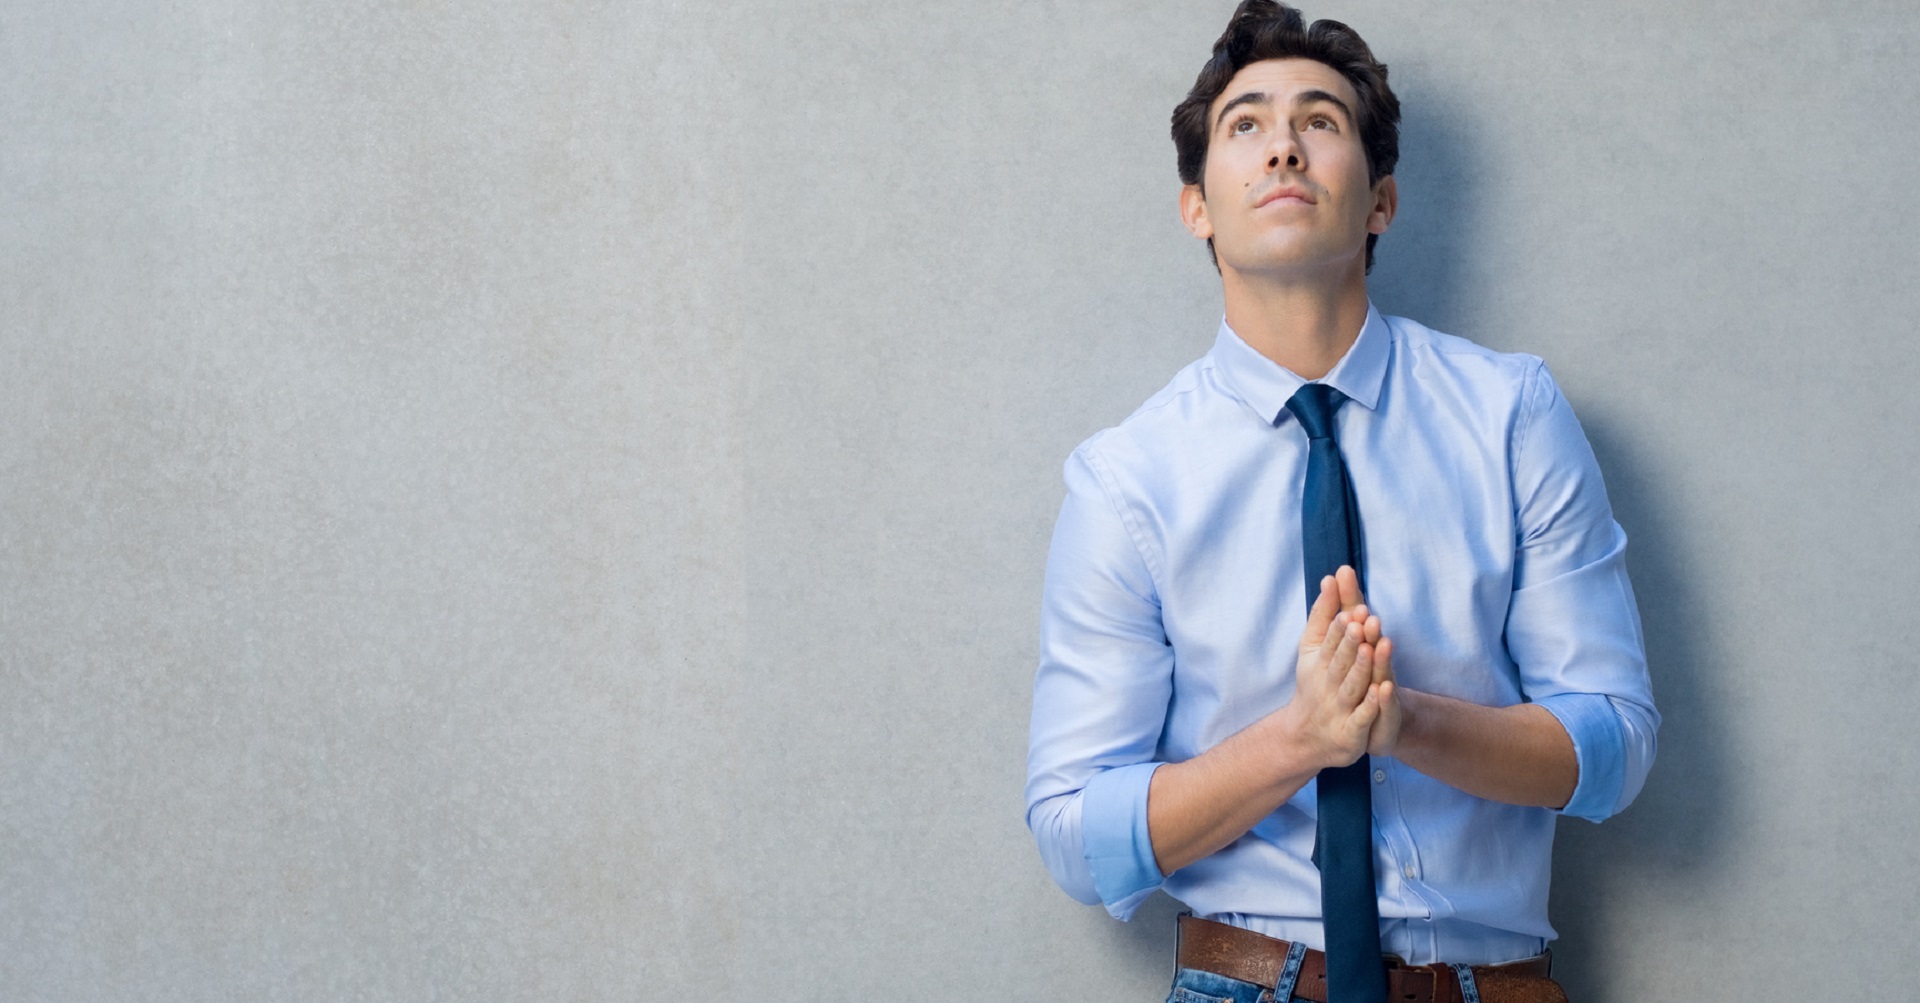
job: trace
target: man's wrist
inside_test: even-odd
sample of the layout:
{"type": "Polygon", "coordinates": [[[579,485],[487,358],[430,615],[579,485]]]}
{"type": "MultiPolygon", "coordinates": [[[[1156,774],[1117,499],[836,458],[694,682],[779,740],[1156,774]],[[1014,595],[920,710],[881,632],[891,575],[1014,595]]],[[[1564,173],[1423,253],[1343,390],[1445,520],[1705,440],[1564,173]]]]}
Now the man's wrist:
{"type": "Polygon", "coordinates": [[[1262,758],[1261,767],[1265,773],[1264,782],[1277,790],[1291,790],[1299,788],[1303,777],[1312,777],[1325,767],[1337,765],[1335,753],[1330,744],[1323,742],[1307,724],[1305,715],[1294,702],[1256,723],[1254,727],[1265,730],[1262,746],[1271,751],[1262,758]]]}
{"type": "Polygon", "coordinates": [[[1421,713],[1423,709],[1430,707],[1429,695],[1420,691],[1407,689],[1396,684],[1393,697],[1399,708],[1399,720],[1397,734],[1392,745],[1386,754],[1398,759],[1418,758],[1421,750],[1431,744],[1431,737],[1424,726],[1431,723],[1429,718],[1421,713]]]}

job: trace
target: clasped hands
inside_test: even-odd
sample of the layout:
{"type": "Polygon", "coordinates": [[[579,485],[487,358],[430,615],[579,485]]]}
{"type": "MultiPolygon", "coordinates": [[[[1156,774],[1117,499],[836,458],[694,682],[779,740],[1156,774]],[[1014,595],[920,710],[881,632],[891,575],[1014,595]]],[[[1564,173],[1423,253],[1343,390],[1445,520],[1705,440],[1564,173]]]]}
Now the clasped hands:
{"type": "Polygon", "coordinates": [[[1327,766],[1346,766],[1364,754],[1391,756],[1399,740],[1405,714],[1391,667],[1392,642],[1381,634],[1380,618],[1365,606],[1354,569],[1344,565],[1333,575],[1323,577],[1319,595],[1311,608],[1300,644],[1294,697],[1281,713],[1289,717],[1294,735],[1308,743],[1312,756],[1327,766]]]}

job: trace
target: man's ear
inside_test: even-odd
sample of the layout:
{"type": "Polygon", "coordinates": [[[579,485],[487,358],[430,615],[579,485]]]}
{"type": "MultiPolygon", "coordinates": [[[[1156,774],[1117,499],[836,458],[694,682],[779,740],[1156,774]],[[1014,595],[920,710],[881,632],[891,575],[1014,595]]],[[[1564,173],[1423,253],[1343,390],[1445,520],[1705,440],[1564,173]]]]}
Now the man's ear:
{"type": "Polygon", "coordinates": [[[1207,213],[1204,195],[1198,185],[1184,185],[1180,192],[1179,203],[1182,220],[1187,229],[1198,239],[1207,240],[1213,237],[1213,230],[1207,213]]]}
{"type": "Polygon", "coordinates": [[[1374,189],[1375,202],[1367,220],[1368,233],[1376,235],[1386,233],[1397,211],[1397,183],[1392,175],[1388,175],[1375,184],[1374,189]]]}

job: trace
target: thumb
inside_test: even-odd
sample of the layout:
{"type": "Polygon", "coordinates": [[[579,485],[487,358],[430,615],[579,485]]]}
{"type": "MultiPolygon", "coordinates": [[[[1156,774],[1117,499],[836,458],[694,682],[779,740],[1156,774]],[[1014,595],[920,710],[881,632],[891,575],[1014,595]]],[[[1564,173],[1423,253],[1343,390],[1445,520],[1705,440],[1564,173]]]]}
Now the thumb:
{"type": "Polygon", "coordinates": [[[1302,651],[1318,647],[1323,643],[1327,632],[1340,609],[1340,594],[1333,576],[1329,575],[1321,578],[1319,594],[1310,609],[1302,640],[1302,651]]]}

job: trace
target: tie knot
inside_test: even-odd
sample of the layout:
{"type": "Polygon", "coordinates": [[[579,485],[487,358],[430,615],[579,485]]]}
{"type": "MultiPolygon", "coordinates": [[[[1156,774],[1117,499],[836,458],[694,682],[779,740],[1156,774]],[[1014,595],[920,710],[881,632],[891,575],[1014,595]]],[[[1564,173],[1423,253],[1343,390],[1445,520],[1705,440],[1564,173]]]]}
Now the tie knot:
{"type": "Polygon", "coordinates": [[[1323,384],[1310,383],[1301,386],[1286,404],[1286,409],[1292,413],[1311,439],[1333,438],[1332,423],[1335,410],[1348,399],[1346,395],[1334,387],[1323,384]]]}

